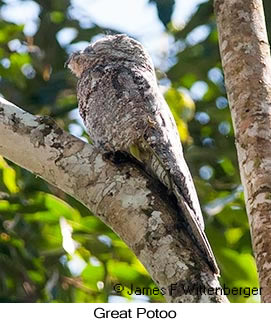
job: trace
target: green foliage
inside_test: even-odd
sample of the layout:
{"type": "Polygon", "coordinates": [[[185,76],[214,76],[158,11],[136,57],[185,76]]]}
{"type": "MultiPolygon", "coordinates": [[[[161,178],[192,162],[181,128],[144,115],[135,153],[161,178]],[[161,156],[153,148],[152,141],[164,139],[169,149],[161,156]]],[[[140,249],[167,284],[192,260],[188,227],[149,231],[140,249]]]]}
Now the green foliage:
{"type": "Polygon", "coordinates": [[[150,3],[155,3],[156,7],[157,7],[158,15],[159,18],[164,25],[166,28],[171,20],[171,17],[173,13],[175,4],[175,0],[149,0],[150,3]]]}
{"type": "MultiPolygon", "coordinates": [[[[28,192],[23,181],[25,176],[15,167],[10,166],[1,158],[0,168],[1,172],[0,231],[0,301],[5,302],[43,302],[47,301],[60,302],[107,302],[114,293],[113,288],[114,283],[121,283],[128,289],[132,283],[145,286],[153,284],[146,271],[133,254],[118,237],[87,210],[83,206],[77,207],[78,203],[69,198],[67,203],[48,192],[35,190],[28,192]]],[[[31,178],[33,185],[39,186],[38,180],[31,178]]],[[[59,194],[54,190],[54,194],[59,194]]]]}
{"type": "MultiPolygon", "coordinates": [[[[132,284],[137,287],[154,287],[153,283],[146,271],[134,255],[115,234],[78,202],[10,162],[0,158],[0,302],[107,302],[117,299],[111,297],[124,297],[127,301],[134,300],[128,293],[132,284]],[[120,282],[126,288],[119,294],[115,293],[113,285],[120,282]]],[[[234,135],[223,80],[217,40],[217,34],[211,1],[202,3],[183,29],[176,29],[170,21],[175,1],[150,0],[157,5],[159,18],[168,29],[168,33],[174,38],[177,49],[173,52],[165,79],[168,85],[165,95],[174,115],[184,146],[186,156],[198,191],[206,222],[207,233],[221,269],[221,283],[229,287],[257,287],[258,283],[255,262],[252,255],[250,238],[234,143],[234,135]],[[195,41],[195,31],[204,29],[207,36],[195,41]]],[[[93,23],[83,25],[80,21],[82,16],[69,14],[70,0],[53,1],[34,0],[40,9],[38,30],[33,37],[23,35],[23,27],[4,20],[0,20],[0,92],[7,99],[35,114],[51,115],[66,131],[75,126],[82,137],[86,135],[74,112],[76,108],[75,80],[63,66],[71,47],[82,41],[90,41],[93,37],[103,33],[103,29],[93,23]],[[67,45],[60,45],[57,36],[65,27],[74,30],[74,37],[67,45]]],[[[229,299],[233,302],[256,302],[256,298],[232,295],[229,299]]],[[[154,302],[163,301],[163,297],[154,295],[148,299],[154,302]]],[[[270,16],[269,2],[265,1],[267,18],[270,16]]],[[[0,10],[5,4],[0,0],[0,10]]]]}

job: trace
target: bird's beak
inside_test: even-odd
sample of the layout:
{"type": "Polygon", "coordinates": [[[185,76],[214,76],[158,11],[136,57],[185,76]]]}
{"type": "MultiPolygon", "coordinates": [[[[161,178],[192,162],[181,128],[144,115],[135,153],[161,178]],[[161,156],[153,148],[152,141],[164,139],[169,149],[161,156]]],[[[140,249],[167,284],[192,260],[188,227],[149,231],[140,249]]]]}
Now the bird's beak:
{"type": "Polygon", "coordinates": [[[66,62],[64,64],[64,68],[68,68],[67,67],[69,68],[69,65],[72,59],[73,60],[76,56],[80,55],[80,53],[82,52],[78,51],[76,52],[75,52],[71,54],[70,55],[66,62]]]}
{"type": "Polygon", "coordinates": [[[64,64],[64,68],[67,68],[70,62],[71,58],[72,55],[71,54],[64,64]]]}

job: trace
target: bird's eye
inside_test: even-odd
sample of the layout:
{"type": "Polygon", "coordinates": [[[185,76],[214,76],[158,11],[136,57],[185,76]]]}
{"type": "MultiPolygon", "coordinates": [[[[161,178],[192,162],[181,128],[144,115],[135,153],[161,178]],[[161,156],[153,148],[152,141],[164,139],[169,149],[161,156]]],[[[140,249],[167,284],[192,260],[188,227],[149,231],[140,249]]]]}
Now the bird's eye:
{"type": "Polygon", "coordinates": [[[95,52],[92,46],[89,46],[85,48],[84,53],[87,54],[94,54],[95,52]]]}

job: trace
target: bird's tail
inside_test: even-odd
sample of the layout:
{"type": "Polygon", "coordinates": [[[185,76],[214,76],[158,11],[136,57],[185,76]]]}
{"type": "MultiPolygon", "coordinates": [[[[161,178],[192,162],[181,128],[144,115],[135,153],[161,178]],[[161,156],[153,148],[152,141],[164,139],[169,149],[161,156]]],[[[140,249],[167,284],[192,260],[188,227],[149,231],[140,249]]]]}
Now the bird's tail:
{"type": "Polygon", "coordinates": [[[150,146],[143,138],[142,142],[130,147],[130,152],[135,158],[141,162],[147,172],[150,173],[159,179],[168,189],[176,197],[185,226],[190,235],[207,261],[211,269],[215,274],[219,274],[219,270],[213,253],[205,233],[204,230],[204,223],[197,195],[188,167],[181,153],[176,153],[175,151],[171,150],[169,146],[163,142],[158,143],[150,146]]]}
{"type": "Polygon", "coordinates": [[[211,269],[215,274],[219,274],[219,269],[214,256],[213,252],[209,243],[206,235],[204,231],[200,226],[196,218],[195,212],[188,204],[183,197],[179,187],[175,184],[173,184],[173,190],[176,197],[181,210],[187,224],[187,229],[189,233],[205,257],[211,269]]]}

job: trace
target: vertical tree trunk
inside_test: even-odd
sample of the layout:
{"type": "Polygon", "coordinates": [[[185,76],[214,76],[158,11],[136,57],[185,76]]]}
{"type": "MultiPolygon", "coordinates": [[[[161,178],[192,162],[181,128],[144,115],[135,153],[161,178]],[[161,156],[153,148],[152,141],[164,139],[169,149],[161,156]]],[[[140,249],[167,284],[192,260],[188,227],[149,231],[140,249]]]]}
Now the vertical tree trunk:
{"type": "Polygon", "coordinates": [[[236,145],[238,156],[242,183],[244,187],[246,206],[249,219],[254,251],[259,274],[260,284],[262,288],[262,302],[271,302],[271,128],[271,66],[270,53],[265,24],[262,0],[214,0],[219,36],[219,43],[226,86],[236,138],[236,145]]]}

